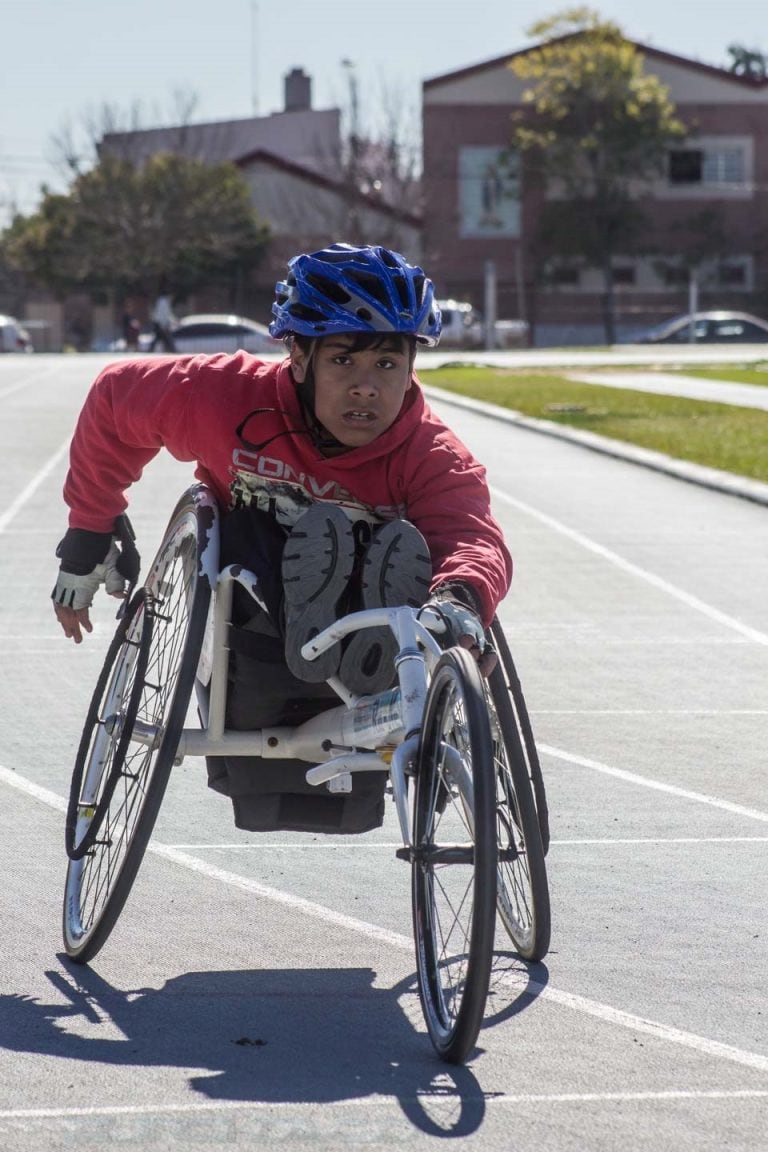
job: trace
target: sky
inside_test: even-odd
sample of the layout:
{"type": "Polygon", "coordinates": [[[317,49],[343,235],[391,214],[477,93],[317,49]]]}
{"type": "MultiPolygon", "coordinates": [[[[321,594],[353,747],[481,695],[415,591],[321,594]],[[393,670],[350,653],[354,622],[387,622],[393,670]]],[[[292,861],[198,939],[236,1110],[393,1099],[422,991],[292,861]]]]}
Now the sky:
{"type": "MultiPolygon", "coordinates": [[[[385,90],[416,120],[423,80],[519,50],[532,42],[528,32],[533,23],[574,6],[575,0],[389,0],[123,0],[4,0],[2,60],[0,64],[0,224],[5,223],[12,204],[29,213],[37,206],[41,183],[62,191],[67,185],[55,160],[54,138],[67,128],[82,135],[88,119],[110,105],[125,113],[137,106],[142,126],[173,122],[178,95],[196,98],[193,120],[208,121],[263,115],[283,109],[283,77],[298,66],[312,76],[312,103],[317,108],[345,105],[354,75],[362,113],[375,108],[385,90]]],[[[630,39],[710,64],[728,66],[728,46],[734,42],[768,53],[767,0],[596,0],[588,6],[619,25],[630,39]]]]}

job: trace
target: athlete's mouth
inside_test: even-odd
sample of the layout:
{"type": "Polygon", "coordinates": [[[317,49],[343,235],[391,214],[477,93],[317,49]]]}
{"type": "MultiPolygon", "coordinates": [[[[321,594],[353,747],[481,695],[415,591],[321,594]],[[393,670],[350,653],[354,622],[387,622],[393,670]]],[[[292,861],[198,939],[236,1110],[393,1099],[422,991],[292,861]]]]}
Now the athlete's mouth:
{"type": "Polygon", "coordinates": [[[376,420],[377,418],[376,414],[369,410],[348,410],[343,415],[344,422],[353,423],[366,424],[376,420]]]}

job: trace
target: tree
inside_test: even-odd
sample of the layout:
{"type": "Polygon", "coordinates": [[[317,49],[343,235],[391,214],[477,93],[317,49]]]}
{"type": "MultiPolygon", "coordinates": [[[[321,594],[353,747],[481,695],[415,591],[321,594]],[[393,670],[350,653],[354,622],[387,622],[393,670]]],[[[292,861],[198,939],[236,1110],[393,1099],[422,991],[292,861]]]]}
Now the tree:
{"type": "Polygon", "coordinates": [[[9,263],[58,296],[75,289],[100,290],[116,296],[128,291],[154,295],[162,278],[170,281],[176,294],[185,295],[217,278],[227,278],[233,286],[244,268],[254,263],[266,241],[266,229],[256,220],[246,183],[233,164],[209,165],[201,161],[170,154],[156,154],[140,167],[122,158],[105,156],[93,169],[78,176],[67,196],[45,192],[39,211],[29,218],[17,217],[3,241],[9,263]]]}
{"type": "Polygon", "coordinates": [[[548,42],[515,58],[510,67],[529,84],[522,97],[527,110],[517,116],[512,135],[512,145],[527,155],[524,177],[540,182],[547,197],[534,245],[541,253],[574,257],[603,272],[603,320],[607,343],[615,341],[615,306],[612,268],[614,257],[637,251],[647,223],[638,201],[639,192],[662,173],[669,147],[686,132],[676,115],[668,93],[657,77],[644,73],[644,58],[616,24],[606,22],[589,8],[574,8],[531,26],[529,35],[548,42]]]}
{"type": "Polygon", "coordinates": [[[731,242],[722,207],[717,205],[703,207],[681,218],[673,219],[666,233],[661,236],[663,253],[674,253],[672,260],[663,255],[657,259],[657,266],[665,273],[683,272],[687,283],[693,280],[700,281],[731,249],[731,242]]]}
{"type": "MultiPolygon", "coordinates": [[[[345,59],[340,62],[345,71],[347,90],[342,109],[343,129],[336,169],[344,202],[344,238],[354,243],[368,243],[371,239],[365,220],[365,207],[380,205],[417,215],[422,208],[422,189],[419,174],[420,144],[417,127],[419,118],[398,89],[382,81],[374,103],[376,115],[361,104],[357,75],[353,61],[345,59]]],[[[377,242],[395,247],[400,244],[398,223],[393,219],[392,224],[377,236],[377,242]]]]}
{"type": "Polygon", "coordinates": [[[728,52],[731,57],[730,70],[733,74],[751,79],[764,80],[768,78],[768,56],[755,48],[749,49],[739,44],[733,44],[728,47],[728,52]]]}

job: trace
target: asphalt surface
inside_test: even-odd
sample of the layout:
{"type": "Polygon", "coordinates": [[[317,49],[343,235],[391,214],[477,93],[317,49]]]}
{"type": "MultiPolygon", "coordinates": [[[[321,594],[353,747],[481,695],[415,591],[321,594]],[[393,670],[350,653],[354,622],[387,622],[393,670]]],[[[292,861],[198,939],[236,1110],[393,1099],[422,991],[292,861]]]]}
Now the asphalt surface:
{"type": "MultiPolygon", "coordinates": [[[[485,464],[516,565],[512,592],[500,611],[523,680],[548,782],[553,841],[548,860],[553,904],[553,946],[544,964],[526,968],[499,937],[491,997],[478,1051],[465,1069],[446,1068],[432,1055],[415,994],[407,867],[394,859],[394,813],[378,832],[347,839],[241,834],[232,825],[227,801],[206,791],[201,762],[190,760],[173,775],[152,846],[119,924],[92,966],[80,969],[63,958],[59,924],[65,865],[61,816],[85,708],[114,624],[112,606],[101,598],[94,634],[76,649],[57,632],[48,600],[65,513],[60,494],[69,436],[98,357],[40,357],[0,359],[0,574],[4,674],[0,681],[0,793],[3,805],[4,976],[0,1007],[0,1146],[7,1150],[200,1149],[428,1149],[442,1142],[483,1152],[660,1149],[768,1149],[768,809],[765,792],[765,730],[768,713],[768,536],[761,504],[572,442],[438,399],[434,402],[485,464]]],[[[132,499],[132,513],[145,559],[151,555],[190,470],[162,456],[148,468],[132,499]]]]}

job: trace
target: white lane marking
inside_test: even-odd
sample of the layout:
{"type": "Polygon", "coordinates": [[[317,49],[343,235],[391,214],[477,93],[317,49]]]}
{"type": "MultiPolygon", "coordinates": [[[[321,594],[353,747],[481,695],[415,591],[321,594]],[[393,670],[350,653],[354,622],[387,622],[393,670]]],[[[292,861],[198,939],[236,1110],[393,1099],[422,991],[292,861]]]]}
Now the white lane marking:
{"type": "MultiPolygon", "coordinates": [[[[341,851],[348,848],[357,851],[374,849],[392,851],[402,846],[399,842],[387,843],[382,842],[326,845],[321,843],[263,842],[256,843],[174,843],[167,846],[177,850],[207,851],[213,850],[239,851],[239,850],[264,852],[287,851],[297,852],[321,850],[341,851]]],[[[561,846],[590,846],[692,844],[733,844],[737,843],[760,844],[768,843],[768,837],[756,836],[719,836],[715,837],[671,837],[550,839],[550,848],[561,846]]]]}
{"type": "Polygon", "coordinates": [[[550,1000],[559,1005],[596,1018],[602,1022],[616,1025],[634,1032],[642,1032],[664,1041],[694,1050],[704,1055],[723,1059],[764,1072],[768,1072],[768,1056],[745,1050],[623,1011],[601,1003],[542,984],[522,974],[517,978],[508,973],[503,981],[517,987],[522,993],[550,1000]]]}
{"type": "Polygon", "coordinates": [[[759,644],[768,645],[768,634],[752,627],[704,602],[691,594],[633,563],[554,518],[496,488],[491,488],[492,497],[511,506],[542,523],[587,550],[603,558],[622,570],[645,582],[716,622],[759,644]]]}
{"type": "Polygon", "coordinates": [[[633,846],[643,845],[650,846],[683,844],[690,845],[755,844],[768,844],[768,837],[733,836],[733,837],[723,836],[719,837],[668,837],[646,838],[604,838],[559,840],[550,840],[550,847],[581,846],[620,846],[624,845],[633,846]]]}
{"type": "Polygon", "coordinates": [[[0,781],[13,787],[19,791],[61,812],[67,812],[67,803],[64,798],[59,796],[55,793],[34,783],[18,773],[0,765],[0,781]]]}
{"type": "Polygon", "coordinates": [[[539,752],[557,759],[602,773],[627,782],[707,805],[738,815],[768,823],[768,811],[758,810],[713,796],[685,789],[604,764],[586,757],[570,753],[547,744],[537,743],[537,748],[539,752]]]}
{"type": "Polygon", "coordinates": [[[0,533],[4,532],[9,524],[31,498],[68,451],[70,440],[69,437],[38,472],[15,499],[10,506],[0,517],[0,533]]]}
{"type": "Polygon", "coordinates": [[[529,716],[565,716],[569,715],[582,716],[720,716],[724,717],[745,716],[768,716],[768,710],[764,709],[607,709],[592,708],[594,709],[529,709],[529,716]]]}
{"type": "MultiPolygon", "coordinates": [[[[505,973],[494,981],[494,986],[507,985],[514,991],[524,995],[531,995],[628,1030],[649,1034],[657,1039],[694,1050],[704,1055],[722,1059],[768,1073],[768,1056],[742,1049],[626,1012],[576,994],[569,993],[531,979],[526,972],[521,974],[505,973]]],[[[211,865],[188,854],[156,842],[151,842],[147,851],[195,873],[291,909],[335,928],[345,929],[413,956],[414,942],[410,937],[341,913],[290,893],[274,889],[251,879],[211,865]]],[[[67,808],[63,798],[0,766],[0,780],[59,810],[67,808]]]]}
{"type": "MultiPolygon", "coordinates": [[[[757,1089],[713,1090],[684,1090],[584,1093],[468,1093],[452,1089],[442,1082],[436,1090],[421,1089],[410,1097],[398,1093],[396,1097],[370,1093],[364,1096],[323,1102],[323,1110],[399,1106],[398,1101],[409,1099],[416,1101],[434,1099],[444,1102],[453,1099],[495,1105],[607,1103],[716,1101],[723,1100],[760,1100],[768,1098],[768,1090],[757,1089]]],[[[315,1110],[318,1106],[310,1101],[223,1100],[219,1101],[193,1101],[181,1104],[116,1105],[112,1106],[0,1110],[0,1120],[34,1120],[123,1116],[179,1115],[239,1111],[315,1110]]]]}

